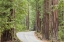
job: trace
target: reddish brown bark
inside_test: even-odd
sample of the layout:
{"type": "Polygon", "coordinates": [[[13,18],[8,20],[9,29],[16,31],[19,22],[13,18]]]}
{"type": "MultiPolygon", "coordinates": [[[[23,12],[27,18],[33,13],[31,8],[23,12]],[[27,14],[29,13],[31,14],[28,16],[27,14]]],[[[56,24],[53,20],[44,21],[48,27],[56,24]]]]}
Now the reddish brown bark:
{"type": "Polygon", "coordinates": [[[49,0],[44,0],[44,11],[43,22],[43,34],[44,38],[48,40],[49,38],[49,12],[48,14],[49,8],[49,0]]]}
{"type": "Polygon", "coordinates": [[[40,11],[38,9],[37,14],[37,21],[36,19],[37,23],[37,31],[40,32],[41,30],[41,25],[40,21],[41,23],[40,15],[40,11]]]}
{"type": "MultiPolygon", "coordinates": [[[[58,10],[56,9],[53,11],[52,11],[51,16],[51,34],[52,36],[51,35],[53,42],[57,42],[58,32],[58,10]]],[[[58,4],[58,0],[52,0],[52,4],[54,7],[52,7],[52,9],[53,10],[56,4],[57,5],[58,4]]]]}
{"type": "Polygon", "coordinates": [[[36,2],[36,24],[37,32],[41,32],[41,24],[40,13],[39,7],[40,8],[38,1],[39,3],[39,0],[38,0],[36,2]]]}

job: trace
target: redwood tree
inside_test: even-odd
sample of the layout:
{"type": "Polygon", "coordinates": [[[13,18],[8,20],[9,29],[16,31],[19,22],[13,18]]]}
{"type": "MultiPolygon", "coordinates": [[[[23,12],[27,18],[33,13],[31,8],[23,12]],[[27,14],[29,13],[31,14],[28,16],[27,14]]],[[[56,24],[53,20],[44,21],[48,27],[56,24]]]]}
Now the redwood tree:
{"type": "Polygon", "coordinates": [[[58,0],[52,0],[52,6],[53,4],[52,11],[53,9],[52,14],[52,18],[51,16],[52,22],[52,38],[53,42],[57,42],[58,32],[58,9],[55,9],[54,11],[55,5],[59,4],[58,3],[58,0]]]}
{"type": "Polygon", "coordinates": [[[49,38],[49,12],[48,14],[49,8],[49,0],[44,0],[44,10],[43,21],[43,31],[42,29],[43,33],[43,37],[48,40],[49,38]]]}
{"type": "Polygon", "coordinates": [[[39,4],[39,0],[36,0],[36,26],[37,32],[41,32],[41,24],[40,13],[40,9],[39,11],[40,7],[39,4]]]}

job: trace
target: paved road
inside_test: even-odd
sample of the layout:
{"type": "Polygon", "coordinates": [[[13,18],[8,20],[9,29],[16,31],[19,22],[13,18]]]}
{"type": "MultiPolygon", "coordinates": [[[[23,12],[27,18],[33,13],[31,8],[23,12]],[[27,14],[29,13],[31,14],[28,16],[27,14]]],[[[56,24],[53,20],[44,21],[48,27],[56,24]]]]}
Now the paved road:
{"type": "Polygon", "coordinates": [[[30,31],[28,32],[19,32],[16,34],[19,39],[23,42],[42,42],[36,38],[34,34],[34,31],[30,31]]]}

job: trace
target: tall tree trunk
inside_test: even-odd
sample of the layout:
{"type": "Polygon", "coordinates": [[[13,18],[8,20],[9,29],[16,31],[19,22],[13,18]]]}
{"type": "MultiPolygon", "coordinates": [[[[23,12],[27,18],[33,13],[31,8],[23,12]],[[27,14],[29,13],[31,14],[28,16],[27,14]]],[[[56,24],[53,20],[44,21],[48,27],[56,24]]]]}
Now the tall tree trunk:
{"type": "Polygon", "coordinates": [[[10,9],[11,15],[10,13],[11,18],[11,22],[14,21],[14,23],[13,24],[13,28],[11,28],[12,38],[12,42],[14,40],[15,32],[15,20],[14,20],[15,16],[15,10],[14,9],[10,9]]]}
{"type": "Polygon", "coordinates": [[[41,11],[37,10],[37,21],[36,19],[37,23],[37,31],[40,32],[41,32],[41,22],[40,24],[41,21],[40,16],[40,12],[41,11]]]}
{"type": "Polygon", "coordinates": [[[37,32],[41,32],[41,24],[40,13],[39,9],[40,7],[38,2],[40,1],[38,0],[36,0],[36,24],[37,32]]]}
{"type": "Polygon", "coordinates": [[[28,13],[26,17],[26,25],[28,31],[29,29],[29,2],[28,5],[28,13]]]}
{"type": "MultiPolygon", "coordinates": [[[[58,10],[56,9],[53,11],[52,11],[52,38],[53,42],[57,42],[58,32],[58,10]]],[[[52,0],[52,4],[53,6],[58,4],[58,0],[52,0]]],[[[52,7],[52,10],[55,8],[53,7],[52,7]]]]}
{"type": "Polygon", "coordinates": [[[49,12],[48,14],[49,10],[49,0],[44,0],[44,10],[43,21],[43,31],[42,29],[44,38],[48,40],[49,38],[49,12]]]}

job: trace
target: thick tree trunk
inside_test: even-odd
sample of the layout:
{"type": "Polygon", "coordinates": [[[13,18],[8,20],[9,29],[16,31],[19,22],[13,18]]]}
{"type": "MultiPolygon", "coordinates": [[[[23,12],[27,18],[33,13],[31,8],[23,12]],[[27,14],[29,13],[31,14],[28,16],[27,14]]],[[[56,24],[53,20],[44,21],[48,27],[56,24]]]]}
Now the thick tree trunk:
{"type": "MultiPolygon", "coordinates": [[[[56,9],[53,11],[52,11],[52,15],[51,20],[52,18],[52,38],[53,42],[57,42],[58,32],[58,10],[56,9]]],[[[58,0],[52,0],[52,4],[53,6],[56,5],[58,4],[58,0]]],[[[51,9],[53,10],[54,8],[54,7],[51,9]]]]}
{"type": "Polygon", "coordinates": [[[49,0],[44,0],[44,11],[43,22],[43,32],[44,38],[48,40],[49,38],[49,12],[48,14],[49,10],[49,0]]]}
{"type": "Polygon", "coordinates": [[[10,29],[4,30],[2,33],[1,38],[1,42],[12,41],[13,35],[13,33],[14,29],[12,28],[10,29]]]}

